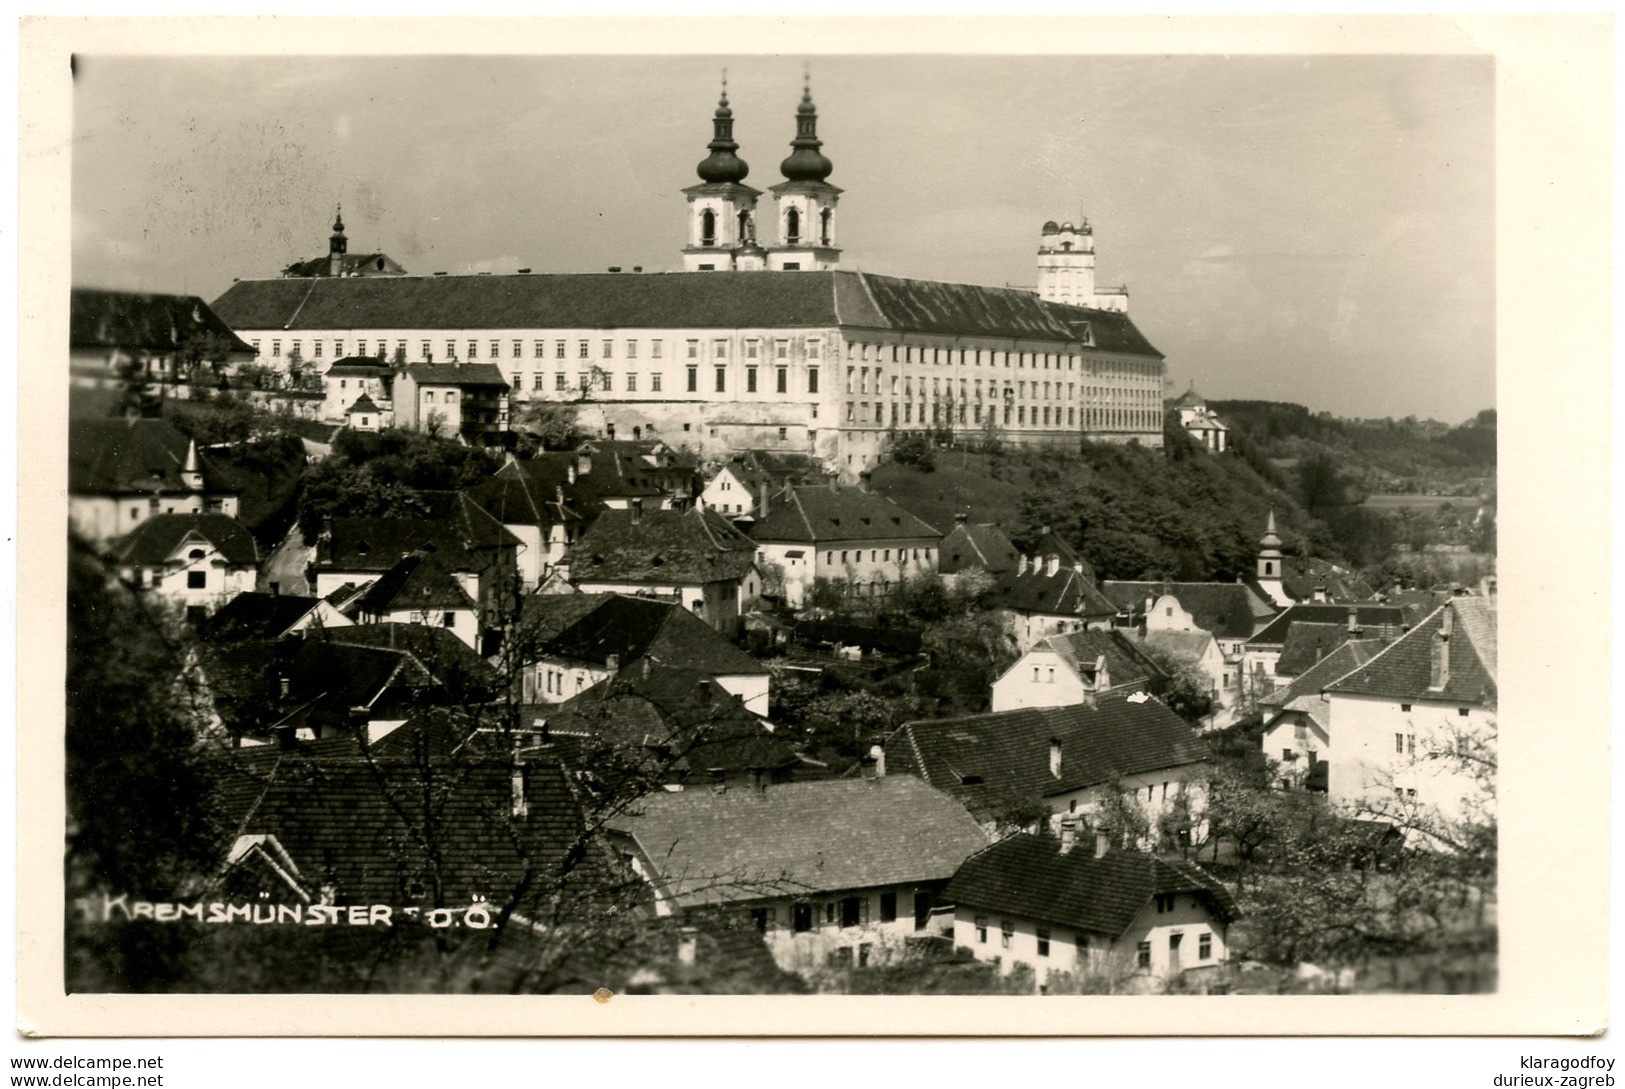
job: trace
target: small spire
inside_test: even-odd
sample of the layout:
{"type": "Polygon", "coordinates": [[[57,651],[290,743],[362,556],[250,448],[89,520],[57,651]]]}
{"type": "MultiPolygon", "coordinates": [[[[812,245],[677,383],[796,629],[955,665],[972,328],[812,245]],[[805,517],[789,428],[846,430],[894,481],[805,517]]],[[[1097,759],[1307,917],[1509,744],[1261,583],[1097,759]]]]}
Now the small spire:
{"type": "Polygon", "coordinates": [[[336,212],[335,221],[333,225],[334,232],[342,234],[345,228],[342,219],[342,205],[340,202],[336,207],[336,212]]]}
{"type": "Polygon", "coordinates": [[[183,468],[183,472],[194,473],[199,471],[199,465],[197,447],[195,438],[189,441],[189,448],[183,468]]]}

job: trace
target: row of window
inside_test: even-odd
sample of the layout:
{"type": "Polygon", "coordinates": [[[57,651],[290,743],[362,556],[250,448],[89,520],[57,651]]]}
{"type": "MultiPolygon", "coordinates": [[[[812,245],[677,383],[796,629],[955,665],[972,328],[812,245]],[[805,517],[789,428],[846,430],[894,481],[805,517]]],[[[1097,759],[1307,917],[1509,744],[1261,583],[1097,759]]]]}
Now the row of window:
{"type": "MultiPolygon", "coordinates": [[[[821,915],[824,924],[844,928],[862,927],[870,923],[870,896],[851,896],[818,904],[808,901],[797,902],[791,906],[791,929],[795,934],[812,931],[821,915]]],[[[898,894],[894,891],[878,894],[878,922],[891,923],[898,919],[898,894]]],[[[778,926],[777,909],[771,906],[752,908],[752,920],[757,930],[765,932],[778,926]]],[[[915,929],[924,929],[929,918],[930,896],[921,890],[915,894],[915,929]]]]}
{"type": "MultiPolygon", "coordinates": [[[[1030,383],[1023,380],[1011,385],[1007,379],[1001,393],[1004,400],[1051,399],[1076,400],[1077,384],[1036,380],[1030,383]]],[[[870,367],[848,367],[846,373],[846,394],[868,394],[870,390],[870,367]]],[[[982,379],[959,378],[959,401],[983,400],[982,379]]],[[[890,381],[890,393],[894,398],[898,395],[900,381],[902,397],[913,398],[915,391],[912,377],[892,374],[890,381]]],[[[932,377],[929,393],[932,398],[953,397],[953,378],[932,377]]],[[[874,372],[874,393],[881,394],[883,374],[877,367],[874,372]]],[[[988,395],[997,400],[1001,395],[995,379],[989,381],[988,395]]],[[[925,378],[921,375],[918,393],[921,400],[928,398],[925,378]]]]}
{"type": "MultiPolygon", "coordinates": [[[[530,358],[579,359],[639,359],[644,342],[632,337],[618,343],[614,338],[599,338],[595,355],[593,338],[578,338],[573,341],[566,339],[531,339],[530,358]]],[[[458,359],[459,342],[466,346],[462,359],[471,360],[482,358],[526,358],[525,338],[470,338],[460,342],[458,338],[445,339],[445,359],[458,359]]],[[[406,359],[408,338],[395,338],[392,352],[387,338],[360,338],[354,342],[353,356],[406,359]]],[[[773,359],[789,360],[792,346],[790,338],[777,338],[769,344],[758,338],[748,338],[742,343],[745,360],[765,358],[769,350],[773,359]]],[[[334,359],[344,357],[347,341],[340,337],[329,341],[318,338],[311,340],[312,358],[322,359],[330,342],[334,359]]],[[[709,359],[728,359],[730,339],[712,339],[709,359]]],[[[703,359],[701,338],[692,338],[685,341],[686,359],[703,359]]],[[[665,340],[658,338],[647,341],[648,359],[664,359],[665,340]]],[[[807,360],[819,360],[822,341],[809,338],[804,346],[807,360]]],[[[433,340],[426,338],[418,341],[420,361],[433,359],[433,340]]],[[[289,340],[289,358],[303,356],[304,340],[289,340]]],[[[283,358],[283,343],[281,337],[270,340],[270,357],[283,358]]],[[[261,353],[261,339],[251,341],[257,356],[261,353]]]]}
{"type": "MultiPolygon", "coordinates": [[[[983,405],[932,403],[928,422],[925,403],[920,403],[917,421],[913,402],[890,404],[889,426],[914,424],[951,425],[956,422],[961,425],[972,424],[980,426],[985,422],[996,423],[1000,422],[1000,409],[990,406],[984,415],[983,405]]],[[[1005,405],[1002,409],[1003,426],[1077,427],[1078,414],[1076,408],[1068,407],[1064,410],[1059,406],[1018,406],[1005,405]]],[[[870,423],[886,426],[886,404],[879,402],[873,403],[872,416],[870,402],[847,401],[847,423],[870,423]]]]}
{"type": "MultiPolygon", "coordinates": [[[[916,562],[920,561],[923,553],[925,563],[930,563],[934,558],[935,550],[931,548],[896,549],[898,563],[906,563],[911,559],[916,562]]],[[[840,550],[839,555],[841,564],[864,562],[862,549],[855,550],[840,550]]],[[[892,562],[892,549],[869,549],[869,562],[892,562]]],[[[832,566],[835,562],[836,551],[830,550],[825,553],[825,563],[832,566]]]]}

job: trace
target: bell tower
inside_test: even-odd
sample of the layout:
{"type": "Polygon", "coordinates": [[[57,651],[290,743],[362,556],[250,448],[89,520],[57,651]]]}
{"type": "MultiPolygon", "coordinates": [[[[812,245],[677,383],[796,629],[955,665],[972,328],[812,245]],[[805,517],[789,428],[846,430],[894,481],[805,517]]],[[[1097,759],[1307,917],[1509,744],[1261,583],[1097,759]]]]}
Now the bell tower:
{"type": "Polygon", "coordinates": [[[1269,512],[1265,535],[1261,538],[1257,564],[1257,576],[1259,580],[1268,580],[1279,581],[1283,574],[1283,555],[1281,549],[1282,542],[1277,533],[1274,513],[1272,508],[1269,512]]]}
{"type": "Polygon", "coordinates": [[[738,144],[733,138],[733,114],[728,102],[726,76],[724,72],[721,96],[713,118],[713,137],[708,146],[711,153],[695,168],[702,183],[682,189],[688,201],[688,238],[683,251],[685,271],[723,271],[761,266],[761,250],[754,245],[756,204],[761,192],[742,183],[750,168],[737,154],[738,144]]]}
{"type": "Polygon", "coordinates": [[[826,181],[834,166],[821,152],[822,143],[817,134],[817,114],[810,92],[809,78],[804,80],[804,91],[796,116],[796,137],[791,141],[792,154],[781,163],[781,171],[786,181],[770,187],[777,203],[779,240],[768,252],[769,267],[778,270],[827,269],[837,267],[841,252],[837,244],[837,205],[842,190],[826,181]]]}
{"type": "Polygon", "coordinates": [[[343,271],[343,258],[347,251],[347,239],[344,232],[341,205],[336,211],[333,227],[333,233],[330,237],[329,266],[328,275],[332,277],[341,276],[343,271]]]}

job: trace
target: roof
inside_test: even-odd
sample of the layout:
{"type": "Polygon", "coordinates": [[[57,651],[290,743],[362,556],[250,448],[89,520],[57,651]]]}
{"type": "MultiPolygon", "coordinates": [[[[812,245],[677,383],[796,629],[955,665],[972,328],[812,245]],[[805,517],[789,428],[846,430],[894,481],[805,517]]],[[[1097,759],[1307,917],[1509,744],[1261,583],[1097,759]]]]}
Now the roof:
{"type": "Polygon", "coordinates": [[[363,614],[383,615],[391,611],[410,610],[442,610],[475,609],[475,603],[456,576],[453,569],[439,552],[413,552],[402,557],[369,586],[356,603],[363,614]]]}
{"type": "Polygon", "coordinates": [[[442,627],[411,623],[386,622],[338,626],[324,629],[323,635],[329,642],[359,646],[366,646],[409,653],[431,673],[451,690],[454,697],[471,696],[494,690],[500,679],[497,670],[453,632],[442,627]]]}
{"type": "Polygon", "coordinates": [[[477,504],[503,525],[521,525],[547,527],[563,523],[580,523],[603,506],[589,489],[569,480],[565,462],[554,457],[508,461],[487,481],[467,493],[477,504]]]}
{"type": "Polygon", "coordinates": [[[565,558],[574,582],[646,583],[691,585],[743,579],[754,566],[756,545],[717,512],[693,507],[686,511],[605,510],[570,548],[565,558]]]}
{"type": "Polygon", "coordinates": [[[758,518],[750,533],[756,541],[774,542],[876,541],[900,539],[941,538],[941,533],[887,497],[855,486],[817,484],[789,488],[771,498],[768,513],[758,518]]]}
{"type": "Polygon", "coordinates": [[[1224,884],[1192,862],[1166,861],[1142,852],[1112,851],[1097,859],[1090,845],[1083,842],[1063,854],[1059,838],[1022,833],[989,846],[967,860],[945,890],[945,898],[977,910],[1006,914],[1115,938],[1121,937],[1156,894],[1194,893],[1218,921],[1229,922],[1240,914],[1224,884]]]}
{"type": "MultiPolygon", "coordinates": [[[[554,631],[546,633],[545,621],[532,630],[542,636],[536,644],[538,654],[603,665],[612,653],[624,667],[648,655],[662,665],[693,670],[709,676],[767,674],[766,668],[686,609],[672,602],[618,594],[560,596],[552,599],[579,607],[554,631]]],[[[531,623],[548,608],[549,597],[535,597],[526,600],[525,621],[531,623]]]]}
{"type": "Polygon", "coordinates": [[[321,567],[340,570],[385,571],[413,552],[435,552],[440,562],[452,570],[482,569],[489,561],[479,554],[519,545],[520,541],[467,494],[447,491],[418,491],[413,498],[422,513],[415,517],[333,517],[327,522],[317,548],[316,563],[321,567]]]}
{"type": "Polygon", "coordinates": [[[961,804],[910,775],[875,778],[793,782],[756,789],[695,790],[649,795],[638,802],[636,813],[612,820],[613,829],[631,835],[657,872],[666,892],[684,905],[868,888],[945,879],[987,841],[979,826],[961,804]]]}
{"type": "Polygon", "coordinates": [[[324,377],[348,377],[385,378],[392,374],[392,368],[382,360],[375,357],[359,356],[347,356],[334,361],[324,373],[324,377]]]}
{"type": "MultiPolygon", "coordinates": [[[[404,270],[384,253],[347,253],[338,255],[341,263],[340,276],[356,276],[364,269],[372,275],[402,275],[404,270]]],[[[333,255],[329,254],[318,257],[292,263],[283,270],[283,277],[327,277],[332,275],[330,263],[333,255]]]]}
{"type": "Polygon", "coordinates": [[[1206,761],[1212,753],[1181,718],[1153,697],[1130,703],[1130,695],[1104,694],[1089,703],[1063,707],[1027,708],[947,719],[905,723],[885,744],[889,768],[918,775],[958,798],[981,817],[996,815],[1013,800],[1036,799],[1114,782],[1123,776],[1164,770],[1206,761]],[[1059,777],[1050,772],[1051,740],[1062,742],[1062,768],[1059,777]]]}
{"type": "Polygon", "coordinates": [[[1120,611],[1136,618],[1143,617],[1146,599],[1171,593],[1191,616],[1197,627],[1223,639],[1245,639],[1252,636],[1259,622],[1275,614],[1276,610],[1242,583],[1121,581],[1108,580],[1101,583],[1101,591],[1120,611]]]}
{"type": "Polygon", "coordinates": [[[1437,700],[1493,707],[1498,697],[1495,673],[1497,634],[1495,612],[1485,599],[1466,597],[1447,603],[1364,665],[1327,687],[1330,694],[1437,700]],[[1443,686],[1435,689],[1431,684],[1435,643],[1440,642],[1448,621],[1450,633],[1444,641],[1450,670],[1443,686]]]}
{"type": "Polygon", "coordinates": [[[1295,676],[1316,663],[1332,650],[1352,637],[1347,625],[1304,621],[1297,621],[1291,624],[1279,658],[1275,666],[1275,675],[1282,677],[1295,676]]]}
{"type": "Polygon", "coordinates": [[[239,594],[211,615],[201,629],[202,636],[210,640],[236,642],[247,640],[276,639],[287,633],[291,627],[317,607],[319,598],[254,592],[245,592],[239,594]]]}
{"type": "Polygon", "coordinates": [[[943,539],[939,547],[939,571],[946,575],[969,569],[980,569],[997,576],[1015,569],[1019,561],[1015,547],[1001,529],[994,523],[966,523],[958,523],[943,539]]]}
{"type": "Polygon", "coordinates": [[[1149,630],[1143,637],[1143,644],[1200,660],[1215,642],[1214,637],[1206,631],[1185,631],[1149,630]]]}
{"type": "Polygon", "coordinates": [[[1046,649],[1055,653],[1081,678],[1092,678],[1098,660],[1104,656],[1112,688],[1139,686],[1166,679],[1164,672],[1118,631],[1084,630],[1061,635],[1051,635],[1042,640],[1036,649],[1046,649]]]}
{"type": "Polygon", "coordinates": [[[135,293],[81,288],[74,288],[70,297],[70,348],[120,348],[171,353],[202,337],[219,337],[233,353],[254,354],[254,348],[239,338],[214,310],[197,296],[135,293]]]}
{"type": "Polygon", "coordinates": [[[380,410],[378,406],[371,398],[369,394],[363,393],[346,411],[348,415],[363,413],[378,413],[380,410]]]}
{"type": "Polygon", "coordinates": [[[1248,640],[1249,647],[1254,648],[1279,646],[1284,648],[1292,628],[1299,623],[1332,624],[1348,625],[1350,613],[1354,613],[1356,624],[1363,630],[1368,631],[1387,626],[1397,629],[1403,626],[1405,619],[1403,609],[1397,606],[1361,603],[1357,604],[1300,604],[1289,606],[1248,640]]]}
{"type": "Polygon", "coordinates": [[[490,276],[425,276],[257,280],[237,282],[214,302],[217,312],[235,328],[306,330],[341,328],[463,329],[815,328],[846,326],[883,330],[1077,342],[1085,322],[1097,350],[1161,357],[1123,313],[1048,303],[1029,291],[897,278],[843,270],[806,271],[792,275],[718,271],[706,275],[570,274],[490,276]]]}
{"type": "Polygon", "coordinates": [[[142,522],[114,546],[114,554],[120,564],[131,565],[158,566],[169,562],[186,542],[195,541],[211,545],[229,565],[252,566],[258,563],[258,549],[251,534],[235,517],[216,513],[180,514],[157,514],[142,522]]]}
{"type": "Polygon", "coordinates": [[[1266,706],[1286,707],[1303,698],[1318,698],[1329,685],[1366,663],[1388,645],[1388,640],[1383,638],[1346,640],[1319,661],[1292,678],[1290,682],[1261,697],[1259,703],[1266,706]]]}
{"type": "MultiPolygon", "coordinates": [[[[69,492],[76,495],[104,495],[191,492],[179,475],[188,458],[189,442],[168,420],[148,418],[70,419],[69,424],[69,492]]],[[[199,466],[204,475],[204,492],[215,494],[237,491],[223,487],[206,451],[198,451],[199,466]]]]}
{"type": "Polygon", "coordinates": [[[676,496],[686,498],[693,494],[698,468],[692,460],[660,442],[647,440],[592,440],[579,447],[575,453],[542,454],[535,461],[553,463],[568,473],[571,463],[577,467],[575,486],[597,499],[676,496]]]}
{"type": "Polygon", "coordinates": [[[338,903],[409,905],[430,903],[437,883],[447,905],[467,905],[480,896],[498,907],[509,902],[529,867],[542,878],[536,883],[544,896],[582,834],[582,816],[558,762],[539,755],[526,763],[524,815],[515,818],[512,809],[512,763],[507,759],[467,760],[425,767],[409,760],[311,757],[293,753],[235,750],[224,762],[226,784],[222,794],[228,818],[241,836],[273,836],[295,868],[292,877],[313,897],[330,885],[338,903]],[[432,866],[421,840],[425,784],[435,785],[432,850],[440,864],[432,866]]]}
{"type": "Polygon", "coordinates": [[[509,381],[495,364],[466,363],[460,364],[447,363],[443,364],[419,363],[406,366],[400,373],[420,385],[449,385],[463,388],[478,387],[494,387],[509,388],[509,381]]]}
{"type": "Polygon", "coordinates": [[[1285,556],[1281,560],[1282,572],[1280,580],[1283,590],[1296,601],[1313,601],[1318,593],[1323,599],[1341,603],[1372,600],[1375,596],[1374,590],[1363,577],[1327,561],[1311,557],[1285,556]]]}
{"type": "Polygon", "coordinates": [[[1108,617],[1116,614],[1117,607],[1097,589],[1092,579],[1086,572],[1070,566],[1058,566],[1054,574],[1048,574],[1045,566],[1008,572],[1002,577],[996,590],[1000,604],[1006,608],[1022,612],[1058,616],[1108,617]]]}

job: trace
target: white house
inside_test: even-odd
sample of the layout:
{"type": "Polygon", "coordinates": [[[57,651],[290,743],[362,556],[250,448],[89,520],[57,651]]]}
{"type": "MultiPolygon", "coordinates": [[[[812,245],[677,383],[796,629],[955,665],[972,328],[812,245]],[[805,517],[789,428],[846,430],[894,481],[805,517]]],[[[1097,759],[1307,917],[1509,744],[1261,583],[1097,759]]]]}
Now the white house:
{"type": "Polygon", "coordinates": [[[978,959],[997,962],[1006,975],[1018,964],[1032,969],[1039,992],[1065,990],[1085,977],[1127,990],[1148,990],[1194,970],[1212,970],[1228,958],[1228,925],[1240,914],[1226,887],[1194,863],[1111,849],[1103,836],[1083,836],[1075,821],[1067,821],[1056,835],[1018,834],[995,843],[964,862],[945,892],[954,905],[954,945],[970,950],[978,959]]]}
{"type": "Polygon", "coordinates": [[[240,594],[254,589],[259,551],[251,535],[233,516],[206,514],[160,514],[145,520],[114,546],[113,557],[120,574],[129,584],[163,597],[185,608],[191,616],[207,615],[240,594]]]}
{"type": "Polygon", "coordinates": [[[751,533],[771,591],[776,587],[793,608],[806,604],[817,579],[829,580],[856,597],[885,597],[907,578],[936,571],[941,533],[888,498],[860,487],[829,483],[788,488],[770,499],[766,509],[759,509],[751,533]]]}
{"type": "Polygon", "coordinates": [[[145,519],[161,514],[219,514],[236,517],[240,493],[220,480],[204,454],[166,420],[142,418],[71,419],[69,426],[69,525],[88,540],[100,544],[125,536],[145,519]]]}
{"type": "Polygon", "coordinates": [[[1207,404],[1205,400],[1192,386],[1173,405],[1178,413],[1180,426],[1207,450],[1217,453],[1225,452],[1228,446],[1229,427],[1207,404]]]}
{"type": "Polygon", "coordinates": [[[1113,631],[1079,631],[1064,635],[1049,635],[1021,657],[992,684],[991,710],[996,712],[1025,707],[1050,707],[1077,704],[1099,694],[1115,691],[1152,691],[1166,679],[1162,671],[1122,635],[1113,631]]]}

